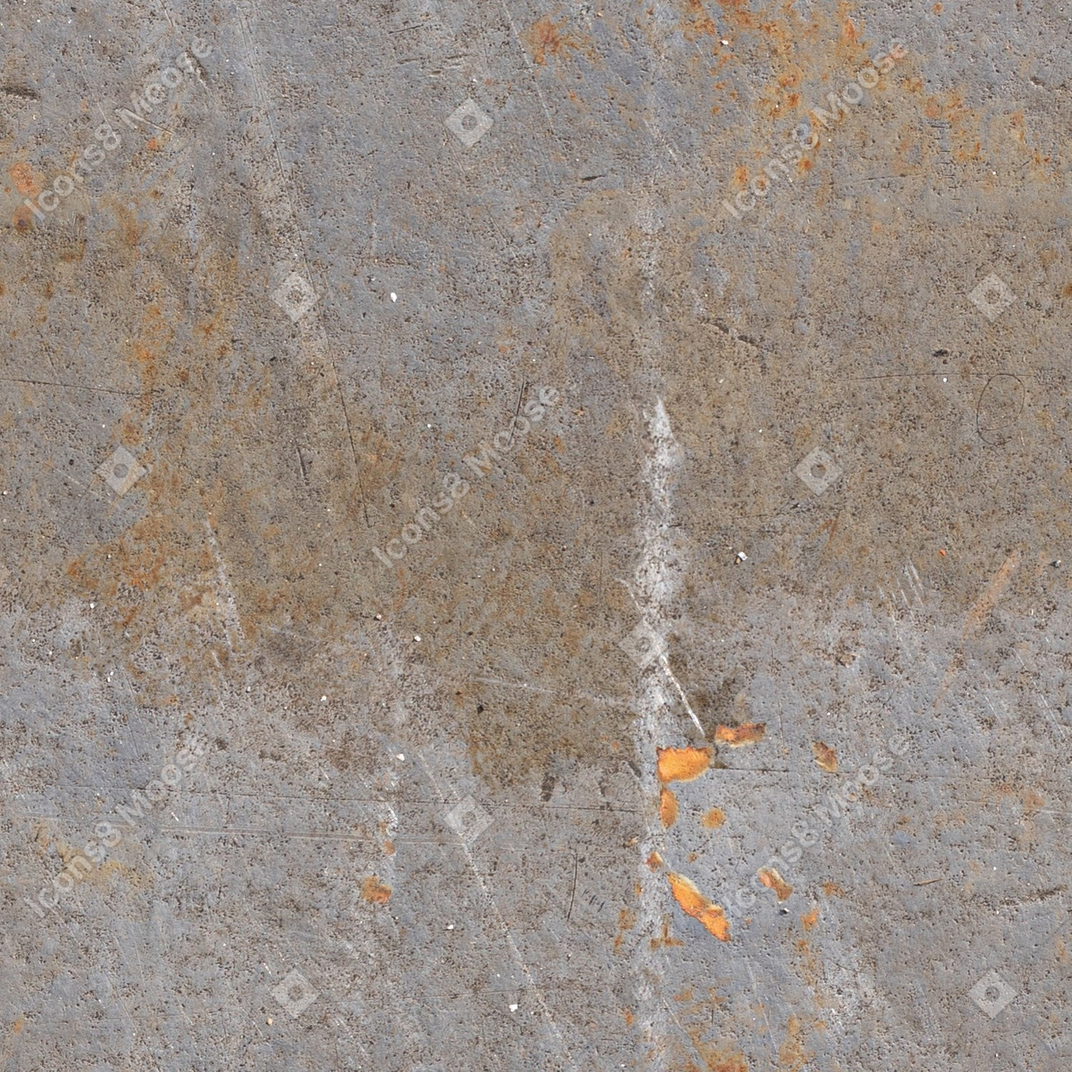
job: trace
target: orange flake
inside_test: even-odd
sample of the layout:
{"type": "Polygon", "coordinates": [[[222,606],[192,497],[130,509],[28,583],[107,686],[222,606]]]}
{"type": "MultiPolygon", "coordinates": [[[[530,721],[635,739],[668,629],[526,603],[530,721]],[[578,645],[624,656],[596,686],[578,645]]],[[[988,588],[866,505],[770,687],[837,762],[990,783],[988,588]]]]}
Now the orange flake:
{"type": "Polygon", "coordinates": [[[699,920],[712,935],[724,942],[731,940],[729,924],[721,907],[710,902],[688,878],[669,872],[668,877],[673,895],[685,913],[699,920]]]}
{"type": "Polygon", "coordinates": [[[367,876],[363,882],[362,887],[362,896],[365,901],[375,904],[386,904],[393,892],[391,888],[386,885],[376,876],[367,876]]]}
{"type": "Polygon", "coordinates": [[[702,817],[701,824],[708,829],[716,829],[723,825],[725,818],[724,812],[719,807],[713,807],[702,817]]]}
{"type": "Polygon", "coordinates": [[[817,764],[825,771],[831,773],[836,773],[837,769],[837,758],[835,750],[821,741],[817,741],[812,744],[812,748],[817,764]]]}
{"type": "Polygon", "coordinates": [[[707,770],[712,758],[712,750],[708,748],[698,748],[687,746],[683,748],[657,748],[657,771],[659,780],[663,783],[675,781],[691,781],[707,770]]]}
{"type": "Polygon", "coordinates": [[[715,736],[716,740],[726,742],[732,747],[737,747],[747,744],[757,743],[765,738],[766,728],[766,723],[746,723],[735,727],[720,725],[716,728],[715,736]]]}
{"type": "Polygon", "coordinates": [[[660,819],[664,828],[670,828],[678,819],[678,802],[675,794],[669,788],[663,787],[660,790],[660,800],[659,809],[660,819]]]}
{"type": "Polygon", "coordinates": [[[775,891],[778,902],[783,902],[791,895],[793,887],[787,884],[775,868],[762,868],[757,872],[762,885],[775,891]]]}

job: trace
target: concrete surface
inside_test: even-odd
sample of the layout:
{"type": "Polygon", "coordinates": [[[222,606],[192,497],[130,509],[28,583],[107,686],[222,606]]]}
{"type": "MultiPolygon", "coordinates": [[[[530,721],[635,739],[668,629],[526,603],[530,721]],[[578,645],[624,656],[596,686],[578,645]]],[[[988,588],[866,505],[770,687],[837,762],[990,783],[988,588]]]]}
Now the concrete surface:
{"type": "Polygon", "coordinates": [[[662,1072],[1058,1072],[1072,1065],[1068,833],[1072,663],[1068,353],[1072,304],[1067,143],[1072,25],[1064,3],[676,0],[649,5],[239,0],[28,5],[0,7],[0,450],[0,764],[3,848],[0,1067],[5,1070],[658,1070],[662,1072]]]}

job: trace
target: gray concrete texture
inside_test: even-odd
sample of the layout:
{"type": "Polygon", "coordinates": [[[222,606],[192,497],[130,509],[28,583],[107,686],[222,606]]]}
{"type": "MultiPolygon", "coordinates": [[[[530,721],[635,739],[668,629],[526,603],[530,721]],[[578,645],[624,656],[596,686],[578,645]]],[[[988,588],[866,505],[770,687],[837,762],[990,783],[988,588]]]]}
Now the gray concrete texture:
{"type": "Polygon", "coordinates": [[[1072,28],[1066,3],[677,0],[656,3],[95,1],[87,5],[6,1],[0,8],[0,680],[1,1070],[651,1070],[655,1072],[1060,1072],[1072,1066],[1068,833],[1072,665],[1068,349],[1072,311],[1068,135],[1072,28]]]}

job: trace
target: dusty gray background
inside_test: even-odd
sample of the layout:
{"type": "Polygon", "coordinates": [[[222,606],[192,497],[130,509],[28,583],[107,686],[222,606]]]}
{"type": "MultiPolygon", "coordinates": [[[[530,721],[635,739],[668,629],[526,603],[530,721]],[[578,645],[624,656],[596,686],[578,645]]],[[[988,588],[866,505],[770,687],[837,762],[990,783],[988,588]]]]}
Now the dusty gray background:
{"type": "Polygon", "coordinates": [[[6,1070],[651,1069],[665,1072],[1066,1070],[1072,1060],[1067,843],[1072,661],[1068,357],[1072,303],[1067,145],[1072,28],[1064,4],[681,1],[648,5],[400,2],[10,3],[0,8],[0,548],[2,883],[0,1067],[6,1070]],[[808,113],[898,38],[907,54],[756,209],[735,221],[723,209],[808,113]],[[43,920],[26,902],[197,733],[211,741],[196,768],[43,920]],[[197,38],[212,49],[150,115],[43,221],[24,207],[94,141],[94,129],[197,38]],[[562,398],[393,568],[375,558],[481,442],[502,431],[545,384],[562,398]],[[910,745],[787,870],[784,902],[755,877],[812,809],[897,733],[910,745]],[[712,767],[676,792],[678,821],[660,820],[657,747],[710,746],[712,767]],[[732,936],[721,942],[673,899],[669,871],[727,910],[732,936]],[[96,471],[121,446],[148,470],[119,495],[96,471]],[[317,299],[295,323],[270,295],[296,271],[317,299]],[[838,478],[817,494],[794,471],[816,446],[836,461],[838,478]],[[644,621],[666,660],[641,669],[618,643],[644,621]],[[1016,298],[991,320],[968,296],[993,272],[1016,298]],[[469,146],[445,122],[470,98],[492,125],[469,146]],[[1015,996],[992,1016],[968,992],[992,971],[1015,996]],[[729,748],[717,728],[764,723],[759,743],[729,748]],[[288,1008],[272,991],[294,970],[310,1005],[288,1008]],[[816,764],[816,741],[837,751],[836,773],[816,764]],[[451,824],[460,801],[475,825],[451,824]]]}

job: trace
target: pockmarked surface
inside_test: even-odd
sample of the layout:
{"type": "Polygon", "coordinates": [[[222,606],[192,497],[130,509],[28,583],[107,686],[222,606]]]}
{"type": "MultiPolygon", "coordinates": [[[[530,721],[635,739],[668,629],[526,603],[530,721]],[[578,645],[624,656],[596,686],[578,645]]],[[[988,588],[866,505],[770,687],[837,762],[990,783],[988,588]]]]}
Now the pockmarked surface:
{"type": "Polygon", "coordinates": [[[1063,1072],[1072,1065],[1068,835],[1072,665],[1070,102],[1072,21],[1061,3],[667,0],[649,6],[398,0],[382,4],[93,0],[85,7],[6,4],[0,11],[0,884],[0,1070],[258,1070],[784,1072],[1063,1072]]]}

